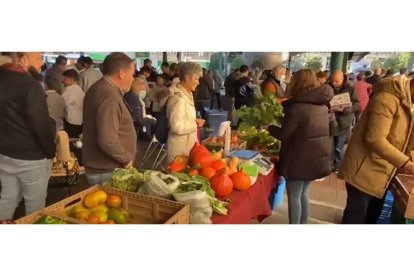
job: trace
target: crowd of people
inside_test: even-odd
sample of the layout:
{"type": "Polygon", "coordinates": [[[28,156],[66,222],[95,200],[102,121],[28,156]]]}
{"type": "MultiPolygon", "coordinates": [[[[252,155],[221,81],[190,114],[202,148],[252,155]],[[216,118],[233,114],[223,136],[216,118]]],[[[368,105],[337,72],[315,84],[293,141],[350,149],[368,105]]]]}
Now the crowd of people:
{"type": "Polygon", "coordinates": [[[209,71],[192,62],[174,63],[163,62],[159,73],[148,58],[139,70],[133,60],[122,52],[110,53],[97,69],[90,57],[81,56],[73,66],[67,66],[67,57],[59,56],[52,68],[45,68],[41,53],[21,52],[0,57],[0,126],[4,131],[0,132],[0,178],[2,187],[0,201],[0,220],[11,219],[20,200],[24,197],[27,215],[44,207],[52,158],[56,155],[56,130],[65,130],[71,138],[83,138],[82,154],[78,156],[85,168],[87,180],[92,185],[101,184],[108,180],[114,168],[129,168],[133,166],[137,151],[137,137],[141,135],[152,137],[158,128],[165,128],[168,161],[181,154],[187,155],[199,136],[199,129],[206,121],[206,106],[222,110],[221,91],[224,87],[229,119],[234,121],[234,111],[244,106],[254,106],[257,100],[266,95],[274,95],[282,104],[285,114],[280,127],[268,126],[269,133],[282,142],[277,172],[287,180],[289,223],[308,223],[308,189],[312,181],[323,178],[333,172],[345,180],[348,197],[343,219],[343,223],[376,223],[390,181],[397,171],[414,172],[414,166],[410,152],[414,145],[412,102],[414,87],[413,73],[402,70],[398,76],[389,70],[376,69],[373,75],[369,72],[348,75],[340,70],[315,72],[309,69],[292,72],[284,65],[277,65],[269,70],[251,69],[245,64],[231,72],[224,80],[217,70],[209,71]],[[350,102],[345,105],[331,105],[332,98],[341,94],[347,94],[350,102]]]}

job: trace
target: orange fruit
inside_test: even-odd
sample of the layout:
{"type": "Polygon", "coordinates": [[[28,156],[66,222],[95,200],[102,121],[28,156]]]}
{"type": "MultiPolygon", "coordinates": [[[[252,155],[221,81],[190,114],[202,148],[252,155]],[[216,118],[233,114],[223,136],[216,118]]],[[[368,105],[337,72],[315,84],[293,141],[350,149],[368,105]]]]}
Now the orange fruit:
{"type": "Polygon", "coordinates": [[[112,194],[109,194],[106,201],[106,205],[111,208],[116,208],[121,206],[122,202],[122,198],[120,196],[112,194]]]}
{"type": "Polygon", "coordinates": [[[84,210],[78,210],[80,211],[76,212],[75,217],[76,219],[83,220],[87,221],[90,213],[87,209],[82,209],[84,210]]]}
{"type": "Polygon", "coordinates": [[[88,194],[84,197],[83,204],[86,208],[91,208],[95,207],[99,205],[98,198],[92,193],[93,194],[88,194]]]}
{"type": "Polygon", "coordinates": [[[89,214],[88,221],[88,222],[94,224],[98,224],[100,223],[100,219],[99,216],[98,216],[95,214],[91,214],[90,216],[89,214]]]}
{"type": "Polygon", "coordinates": [[[99,219],[99,223],[103,223],[107,221],[108,219],[108,213],[104,211],[100,210],[96,211],[95,211],[90,214],[93,215],[94,215],[98,217],[99,219]]]}

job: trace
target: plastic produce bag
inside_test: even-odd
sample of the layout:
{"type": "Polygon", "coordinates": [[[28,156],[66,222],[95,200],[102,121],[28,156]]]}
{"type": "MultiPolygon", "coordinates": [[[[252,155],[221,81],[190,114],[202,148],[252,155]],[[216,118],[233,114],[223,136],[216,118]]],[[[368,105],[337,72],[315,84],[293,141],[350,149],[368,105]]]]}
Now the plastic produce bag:
{"type": "Polygon", "coordinates": [[[177,177],[160,172],[154,171],[150,173],[148,181],[142,185],[138,192],[147,195],[168,199],[172,199],[172,194],[178,187],[180,183],[179,179],[177,177]]]}
{"type": "Polygon", "coordinates": [[[212,206],[211,208],[207,194],[203,191],[198,190],[182,193],[174,193],[173,195],[176,201],[190,204],[190,224],[211,224],[212,222],[210,218],[213,212],[212,206]]]}

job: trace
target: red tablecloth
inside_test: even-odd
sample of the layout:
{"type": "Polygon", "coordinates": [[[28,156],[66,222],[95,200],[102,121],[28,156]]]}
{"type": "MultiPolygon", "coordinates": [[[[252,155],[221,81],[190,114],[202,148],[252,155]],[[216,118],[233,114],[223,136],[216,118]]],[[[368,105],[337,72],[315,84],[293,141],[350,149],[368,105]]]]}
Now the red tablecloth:
{"type": "Polygon", "coordinates": [[[271,192],[277,185],[279,178],[274,168],[267,176],[259,175],[255,184],[245,191],[233,191],[230,196],[231,202],[228,208],[228,213],[226,216],[213,213],[211,219],[213,224],[250,224],[252,218],[256,218],[260,221],[271,215],[272,211],[269,202],[269,197],[271,192]]]}

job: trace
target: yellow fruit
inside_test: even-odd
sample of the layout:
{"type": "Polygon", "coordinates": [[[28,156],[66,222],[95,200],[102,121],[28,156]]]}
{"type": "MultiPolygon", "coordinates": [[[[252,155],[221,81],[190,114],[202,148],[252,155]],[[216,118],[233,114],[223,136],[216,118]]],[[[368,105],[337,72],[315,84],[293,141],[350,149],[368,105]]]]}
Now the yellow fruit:
{"type": "Polygon", "coordinates": [[[88,194],[84,197],[83,204],[86,208],[91,208],[95,207],[99,205],[98,198],[93,194],[88,194]]]}
{"type": "Polygon", "coordinates": [[[104,204],[99,204],[99,205],[94,207],[90,209],[89,209],[91,213],[95,212],[96,211],[101,211],[108,212],[109,208],[104,204]]]}
{"type": "Polygon", "coordinates": [[[89,210],[85,209],[79,211],[75,214],[75,218],[80,220],[84,220],[87,221],[89,217],[90,213],[89,210]]]}
{"type": "Polygon", "coordinates": [[[100,210],[93,212],[90,214],[96,216],[99,218],[99,223],[103,223],[107,221],[108,220],[108,216],[107,212],[100,210]]]}
{"type": "Polygon", "coordinates": [[[96,198],[97,198],[98,204],[104,204],[107,199],[107,194],[106,192],[102,190],[98,190],[93,193],[96,198]]]}
{"type": "Polygon", "coordinates": [[[86,210],[86,208],[80,203],[76,205],[71,209],[70,214],[71,217],[76,217],[76,213],[82,210],[86,210]]]}
{"type": "Polygon", "coordinates": [[[121,206],[122,202],[122,198],[120,196],[111,194],[107,196],[108,197],[106,201],[106,205],[111,208],[116,208],[121,206]]]}

